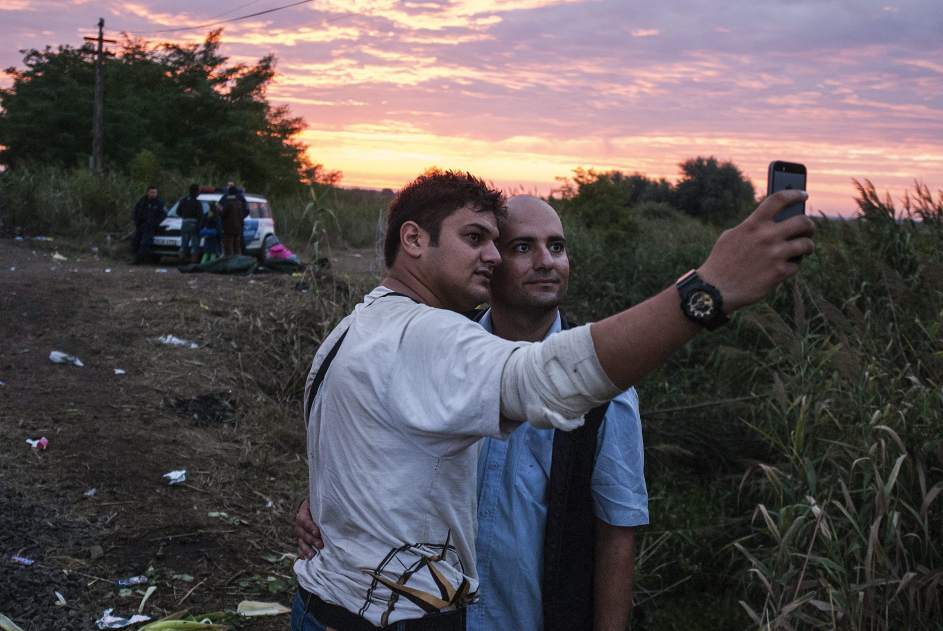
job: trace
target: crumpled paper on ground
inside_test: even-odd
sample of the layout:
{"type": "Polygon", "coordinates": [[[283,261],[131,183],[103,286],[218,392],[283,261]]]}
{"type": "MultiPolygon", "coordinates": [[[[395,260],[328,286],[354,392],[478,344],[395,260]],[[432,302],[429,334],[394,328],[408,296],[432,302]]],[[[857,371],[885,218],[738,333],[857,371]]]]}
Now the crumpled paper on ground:
{"type": "Polygon", "coordinates": [[[45,450],[49,444],[49,440],[44,436],[39,439],[31,439],[27,438],[26,441],[33,449],[45,450]]]}
{"type": "Polygon", "coordinates": [[[187,340],[169,334],[160,337],[158,340],[162,344],[193,349],[199,348],[197,343],[187,340]]]}
{"type": "Polygon", "coordinates": [[[113,610],[112,607],[104,611],[102,617],[97,620],[96,623],[98,629],[116,629],[151,620],[151,616],[136,614],[128,618],[111,615],[113,610]]]}
{"type": "Polygon", "coordinates": [[[176,470],[166,473],[161,476],[168,479],[170,485],[174,485],[182,483],[186,481],[187,469],[181,470],[176,470]]]}
{"type": "Polygon", "coordinates": [[[49,359],[52,363],[61,364],[71,364],[78,367],[84,367],[83,362],[78,357],[59,351],[50,351],[49,359]]]}

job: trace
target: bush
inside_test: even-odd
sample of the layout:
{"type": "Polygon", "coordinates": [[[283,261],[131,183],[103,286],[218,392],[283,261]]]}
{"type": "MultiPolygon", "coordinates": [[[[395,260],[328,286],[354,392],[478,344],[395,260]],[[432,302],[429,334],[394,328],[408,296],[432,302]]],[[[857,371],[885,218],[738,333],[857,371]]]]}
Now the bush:
{"type": "Polygon", "coordinates": [[[571,285],[567,308],[582,319],[615,312],[637,303],[665,288],[684,272],[703,261],[718,233],[715,228],[685,215],[663,203],[647,202],[628,210],[632,232],[626,232],[623,223],[615,229],[587,227],[577,218],[564,214],[563,218],[575,281],[571,285]]]}

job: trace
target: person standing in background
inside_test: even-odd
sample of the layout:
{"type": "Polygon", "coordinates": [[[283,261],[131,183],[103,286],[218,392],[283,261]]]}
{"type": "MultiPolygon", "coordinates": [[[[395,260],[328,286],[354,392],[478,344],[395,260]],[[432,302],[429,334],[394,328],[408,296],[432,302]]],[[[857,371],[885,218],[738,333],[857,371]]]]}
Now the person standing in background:
{"type": "Polygon", "coordinates": [[[188,196],[181,198],[178,204],[177,213],[181,220],[181,250],[182,260],[194,263],[198,262],[199,254],[199,227],[203,217],[203,207],[198,198],[199,186],[195,183],[190,186],[188,196]]]}
{"type": "Polygon", "coordinates": [[[242,248],[241,244],[244,218],[245,203],[241,200],[241,196],[235,186],[231,185],[224,196],[219,201],[223,227],[223,253],[226,257],[242,254],[242,248]]]}
{"type": "Polygon", "coordinates": [[[153,239],[157,228],[165,216],[165,206],[163,200],[158,197],[158,188],[154,185],[149,185],[145,195],[136,203],[133,213],[133,219],[135,230],[132,239],[132,253],[136,264],[146,260],[153,243],[153,239]]]}

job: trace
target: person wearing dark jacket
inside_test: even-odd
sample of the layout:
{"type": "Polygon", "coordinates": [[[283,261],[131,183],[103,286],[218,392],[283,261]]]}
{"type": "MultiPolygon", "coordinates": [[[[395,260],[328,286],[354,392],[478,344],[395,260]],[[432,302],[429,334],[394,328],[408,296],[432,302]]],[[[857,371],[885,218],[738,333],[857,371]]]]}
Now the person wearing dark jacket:
{"type": "MultiPolygon", "coordinates": [[[[250,212],[249,208],[249,204],[245,196],[245,189],[236,185],[234,181],[231,180],[227,182],[226,189],[228,192],[231,188],[235,188],[237,197],[241,205],[241,215],[243,219],[243,228],[244,226],[244,220],[249,217],[250,212]]],[[[240,228],[240,237],[239,241],[242,253],[246,252],[245,234],[242,228],[240,228]]]]}
{"type": "Polygon", "coordinates": [[[223,230],[223,251],[225,257],[242,254],[241,239],[244,218],[244,211],[246,206],[235,185],[229,187],[227,192],[220,200],[219,204],[221,211],[223,230]]]}
{"type": "Polygon", "coordinates": [[[145,260],[152,245],[155,232],[165,216],[165,206],[163,200],[158,197],[157,186],[151,185],[147,190],[145,195],[136,203],[133,214],[135,229],[132,241],[132,252],[135,264],[145,260]]]}
{"type": "Polygon", "coordinates": [[[181,198],[178,204],[177,214],[181,219],[181,253],[184,260],[190,259],[193,263],[197,262],[199,246],[199,229],[203,216],[203,207],[198,198],[199,188],[198,184],[191,184],[188,196],[181,198]]]}

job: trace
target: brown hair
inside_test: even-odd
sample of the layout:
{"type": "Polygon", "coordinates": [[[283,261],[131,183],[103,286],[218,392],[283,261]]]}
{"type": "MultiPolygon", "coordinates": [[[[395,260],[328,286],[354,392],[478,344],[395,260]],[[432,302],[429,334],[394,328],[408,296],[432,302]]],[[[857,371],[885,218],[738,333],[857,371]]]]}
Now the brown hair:
{"type": "Polygon", "coordinates": [[[437,245],[443,220],[457,210],[470,205],[477,212],[491,212],[500,220],[506,215],[506,201],[503,193],[489,186],[481,179],[467,172],[446,171],[430,169],[401,189],[391,202],[387,215],[384,256],[386,266],[391,267],[399,251],[400,243],[400,229],[405,222],[413,221],[430,234],[431,245],[437,245]]]}

